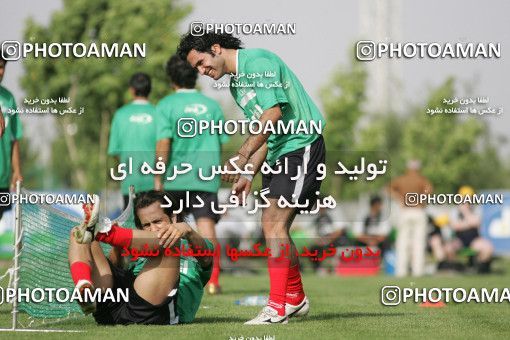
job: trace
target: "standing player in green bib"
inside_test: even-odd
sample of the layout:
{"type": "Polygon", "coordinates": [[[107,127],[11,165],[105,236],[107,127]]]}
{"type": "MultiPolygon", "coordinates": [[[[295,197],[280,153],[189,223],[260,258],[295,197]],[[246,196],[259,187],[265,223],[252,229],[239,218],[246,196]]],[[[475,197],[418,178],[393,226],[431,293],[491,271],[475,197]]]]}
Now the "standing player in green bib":
{"type": "MultiPolygon", "coordinates": [[[[211,207],[212,203],[218,206],[217,193],[219,189],[221,180],[219,176],[214,176],[208,181],[199,177],[199,168],[203,171],[202,175],[209,176],[212,172],[212,167],[220,165],[221,145],[228,140],[227,136],[205,132],[198,134],[194,131],[185,131],[182,127],[183,122],[193,122],[196,128],[200,121],[219,122],[224,120],[223,112],[217,102],[207,97],[195,89],[197,73],[187,62],[174,54],[167,63],[167,72],[175,92],[162,99],[157,106],[157,133],[156,162],[161,158],[166,165],[167,170],[163,179],[159,174],[155,176],[155,189],[168,191],[181,202],[196,205],[198,201],[204,202],[203,207],[191,208],[191,212],[195,219],[200,234],[211,241],[215,246],[219,247],[215,231],[215,226],[221,216],[214,213],[211,207]],[[174,166],[180,171],[182,162],[192,165],[191,171],[185,174],[181,174],[170,180],[166,180],[174,174],[174,166]],[[190,202],[185,202],[188,193],[190,202]]],[[[208,293],[213,294],[220,293],[219,277],[220,271],[220,258],[215,255],[212,274],[207,289],[208,293]]]]}
{"type": "MultiPolygon", "coordinates": [[[[0,85],[0,115],[4,119],[0,119],[0,194],[9,193],[10,188],[14,188],[16,181],[22,180],[19,149],[19,140],[22,136],[22,125],[20,120],[18,114],[12,113],[17,108],[13,95],[4,87],[0,85]]],[[[7,61],[0,56],[0,83],[2,82],[7,61]]],[[[9,205],[0,205],[0,220],[5,210],[9,209],[9,205]]]]}
{"type": "MultiPolygon", "coordinates": [[[[287,323],[289,317],[307,315],[310,303],[304,293],[299,270],[299,263],[289,232],[290,227],[297,213],[296,207],[279,208],[277,203],[279,198],[283,197],[289,202],[303,203],[308,199],[312,201],[310,209],[317,198],[316,192],[320,189],[321,180],[317,180],[318,175],[317,166],[325,161],[325,148],[322,135],[316,132],[306,131],[309,133],[273,134],[269,132],[250,135],[238,151],[236,163],[240,169],[251,163],[256,175],[265,161],[274,166],[278,161],[283,164],[288,163],[288,171],[284,173],[263,175],[262,180],[263,188],[267,188],[270,206],[262,212],[262,226],[267,246],[274,250],[272,256],[267,258],[270,281],[269,303],[256,318],[246,324],[264,324],[287,323]],[[291,245],[290,258],[276,258],[281,243],[291,245]],[[298,169],[306,168],[307,172],[298,174],[298,169]]],[[[182,38],[178,50],[181,57],[186,59],[199,73],[217,80],[227,74],[232,75],[230,86],[231,95],[249,120],[258,120],[263,127],[269,125],[307,123],[312,121],[320,125],[325,125],[321,114],[295,75],[279,57],[270,51],[259,49],[242,49],[240,40],[228,34],[206,33],[200,36],[194,36],[190,33],[182,38]]],[[[237,195],[249,194],[251,187],[251,176],[223,175],[223,180],[234,183],[233,188],[237,195]]],[[[228,161],[226,165],[232,169],[228,161]]]]}
{"type": "Polygon", "coordinates": [[[154,176],[141,174],[141,168],[144,161],[152,166],[156,144],[156,132],[155,107],[148,101],[148,97],[151,91],[151,79],[146,73],[136,73],[131,77],[129,91],[134,100],[130,103],[125,105],[115,112],[111,127],[108,151],[109,155],[116,156],[120,162],[131,168],[132,173],[127,175],[121,182],[121,190],[124,201],[124,207],[126,207],[129,201],[129,190],[130,184],[134,186],[136,192],[141,192],[153,189],[154,176]]]}

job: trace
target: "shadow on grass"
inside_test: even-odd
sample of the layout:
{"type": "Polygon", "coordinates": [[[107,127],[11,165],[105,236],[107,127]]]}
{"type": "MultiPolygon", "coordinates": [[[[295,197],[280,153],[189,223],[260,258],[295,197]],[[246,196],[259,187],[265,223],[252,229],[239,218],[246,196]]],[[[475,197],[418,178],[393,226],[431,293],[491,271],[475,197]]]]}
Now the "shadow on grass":
{"type": "Polygon", "coordinates": [[[243,323],[247,321],[247,319],[246,318],[234,317],[198,317],[200,318],[196,318],[193,322],[193,324],[202,324],[221,323],[243,323]]]}
{"type": "Polygon", "coordinates": [[[225,289],[222,296],[231,295],[235,295],[237,296],[241,294],[244,296],[253,295],[269,295],[269,291],[267,287],[263,289],[251,289],[253,290],[247,289],[225,289]]]}
{"type": "Polygon", "coordinates": [[[408,313],[373,313],[353,312],[348,313],[323,313],[316,315],[311,315],[307,316],[305,320],[330,320],[342,318],[351,318],[372,317],[388,317],[386,316],[395,317],[399,317],[410,314],[408,313]]]}

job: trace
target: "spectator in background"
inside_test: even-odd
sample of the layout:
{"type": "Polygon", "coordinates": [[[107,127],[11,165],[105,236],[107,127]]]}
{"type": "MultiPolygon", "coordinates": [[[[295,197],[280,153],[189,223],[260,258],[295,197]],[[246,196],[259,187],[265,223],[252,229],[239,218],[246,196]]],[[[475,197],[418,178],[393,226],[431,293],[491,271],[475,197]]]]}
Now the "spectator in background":
{"type": "MultiPolygon", "coordinates": [[[[490,272],[490,266],[494,249],[490,241],[481,237],[479,231],[481,224],[481,215],[476,206],[472,204],[466,203],[458,206],[453,212],[450,218],[450,224],[456,235],[456,239],[449,243],[447,249],[449,256],[453,257],[456,252],[463,248],[469,247],[477,253],[476,262],[478,266],[478,272],[484,274],[490,272]]],[[[473,188],[466,186],[462,186],[457,193],[463,196],[472,196],[474,192],[473,188]]]]}
{"type": "MultiPolygon", "coordinates": [[[[17,181],[23,181],[21,170],[19,141],[22,136],[22,125],[18,114],[9,113],[10,110],[16,110],[16,105],[15,100],[11,92],[4,87],[0,85],[0,119],[0,194],[9,193],[10,189],[14,189],[17,181]]],[[[3,59],[0,52],[0,83],[2,82],[7,61],[3,59]]],[[[0,207],[0,220],[4,212],[10,208],[10,204],[6,205],[2,204],[0,207]]]]}
{"type": "Polygon", "coordinates": [[[129,82],[129,91],[133,101],[121,107],[115,112],[111,126],[108,150],[108,154],[115,157],[120,162],[127,165],[132,164],[132,174],[127,175],[121,182],[121,192],[123,196],[124,208],[126,208],[129,201],[129,186],[133,185],[137,193],[153,189],[153,175],[145,175],[140,172],[143,162],[147,162],[152,165],[154,157],[156,145],[156,136],[155,107],[149,103],[148,98],[151,91],[151,79],[146,73],[136,73],[131,78],[129,82]],[[131,157],[131,164],[129,160],[131,157]]]}
{"type": "MultiPolygon", "coordinates": [[[[331,246],[335,247],[344,246],[348,243],[343,225],[334,222],[326,208],[320,208],[319,212],[314,220],[314,224],[316,229],[317,240],[314,245],[310,248],[313,253],[316,249],[320,255],[323,251],[323,250],[331,246]]],[[[325,269],[321,267],[323,263],[322,261],[318,261],[314,258],[310,258],[314,272],[318,272],[325,273],[325,269]]]]}
{"type": "Polygon", "coordinates": [[[432,186],[428,179],[420,173],[420,169],[421,163],[417,160],[410,160],[407,165],[407,172],[403,175],[393,180],[389,187],[392,196],[400,202],[401,207],[398,213],[397,225],[396,254],[396,276],[407,276],[409,263],[411,262],[411,271],[413,276],[421,276],[424,272],[427,235],[427,218],[423,204],[417,200],[420,194],[432,194],[432,186]]]}
{"type": "Polygon", "coordinates": [[[388,249],[390,245],[388,237],[391,229],[387,219],[383,219],[382,212],[382,200],[380,196],[373,196],[370,200],[370,210],[368,214],[364,219],[362,223],[355,224],[354,233],[356,244],[359,245],[373,247],[378,247],[381,251],[381,255],[383,255],[384,251],[388,249]]]}
{"type": "Polygon", "coordinates": [[[441,230],[441,228],[445,228],[449,224],[449,219],[448,215],[440,215],[435,218],[428,214],[428,224],[430,232],[428,236],[428,245],[433,256],[437,263],[437,271],[447,270],[462,271],[465,269],[464,265],[455,260],[455,256],[448,256],[448,242],[443,237],[441,230]]]}

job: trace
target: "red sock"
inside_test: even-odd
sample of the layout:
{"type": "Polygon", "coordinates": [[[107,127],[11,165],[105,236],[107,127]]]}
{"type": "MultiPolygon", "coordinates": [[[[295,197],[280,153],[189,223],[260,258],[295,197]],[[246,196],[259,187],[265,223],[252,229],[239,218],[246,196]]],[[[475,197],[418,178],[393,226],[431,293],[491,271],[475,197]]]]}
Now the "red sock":
{"type": "Polygon", "coordinates": [[[293,305],[297,305],[302,302],[305,296],[301,279],[301,276],[299,268],[299,262],[295,266],[290,266],[289,270],[287,286],[286,297],[286,302],[293,305]]]}
{"type": "Polygon", "coordinates": [[[268,257],[268,267],[270,282],[270,292],[269,297],[268,306],[275,308],[280,316],[285,315],[285,311],[286,293],[290,262],[290,258],[276,258],[268,257]]]}
{"type": "MultiPolygon", "coordinates": [[[[209,282],[210,283],[215,285],[219,285],[220,265],[220,256],[213,256],[213,266],[211,276],[209,282]]],[[[221,251],[215,251],[215,254],[221,254],[221,251]]],[[[220,244],[217,244],[216,247],[219,248],[221,247],[220,244]]]]}
{"type": "Polygon", "coordinates": [[[91,274],[91,269],[90,265],[84,262],[78,261],[76,261],[70,265],[70,270],[73,281],[75,285],[81,280],[87,280],[92,283],[91,274]]]}
{"type": "Polygon", "coordinates": [[[131,243],[132,239],[133,229],[123,228],[115,224],[113,224],[109,232],[105,233],[98,233],[95,239],[98,241],[109,244],[116,247],[129,247],[131,243]]]}

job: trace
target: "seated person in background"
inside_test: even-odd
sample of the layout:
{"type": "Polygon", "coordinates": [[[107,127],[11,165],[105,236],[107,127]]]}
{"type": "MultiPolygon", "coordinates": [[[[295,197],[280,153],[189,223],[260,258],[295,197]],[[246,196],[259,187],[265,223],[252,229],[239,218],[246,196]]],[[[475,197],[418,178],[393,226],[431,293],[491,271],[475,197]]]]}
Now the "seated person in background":
{"type": "MultiPolygon", "coordinates": [[[[343,226],[333,221],[326,208],[320,208],[320,209],[314,221],[314,223],[316,230],[317,240],[311,248],[312,252],[316,250],[320,253],[325,249],[331,246],[335,247],[344,246],[348,244],[343,226]]],[[[310,259],[314,272],[321,270],[322,262],[310,259]]]]}
{"type": "Polygon", "coordinates": [[[443,238],[441,231],[441,228],[445,227],[449,223],[449,219],[447,215],[441,215],[434,218],[430,215],[428,215],[428,221],[429,229],[432,229],[428,236],[428,249],[432,254],[434,258],[437,262],[437,270],[451,270],[464,271],[464,266],[460,263],[455,261],[451,258],[447,258],[447,244],[443,238]]]}
{"type": "Polygon", "coordinates": [[[355,244],[360,246],[377,247],[381,250],[381,255],[383,255],[385,250],[389,249],[390,243],[388,237],[391,229],[388,220],[383,218],[382,213],[382,201],[381,197],[376,195],[370,199],[370,209],[368,214],[361,223],[356,223],[353,231],[355,238],[355,244]]]}
{"type": "MultiPolygon", "coordinates": [[[[463,248],[469,247],[477,253],[476,261],[479,273],[489,273],[493,252],[493,246],[490,241],[481,237],[479,231],[481,223],[481,217],[475,206],[471,204],[466,203],[458,206],[455,210],[450,218],[450,225],[455,232],[456,238],[447,245],[447,252],[450,257],[454,256],[456,252],[463,248]]],[[[468,186],[464,186],[459,189],[459,194],[465,196],[474,194],[474,190],[468,186]]]]}

